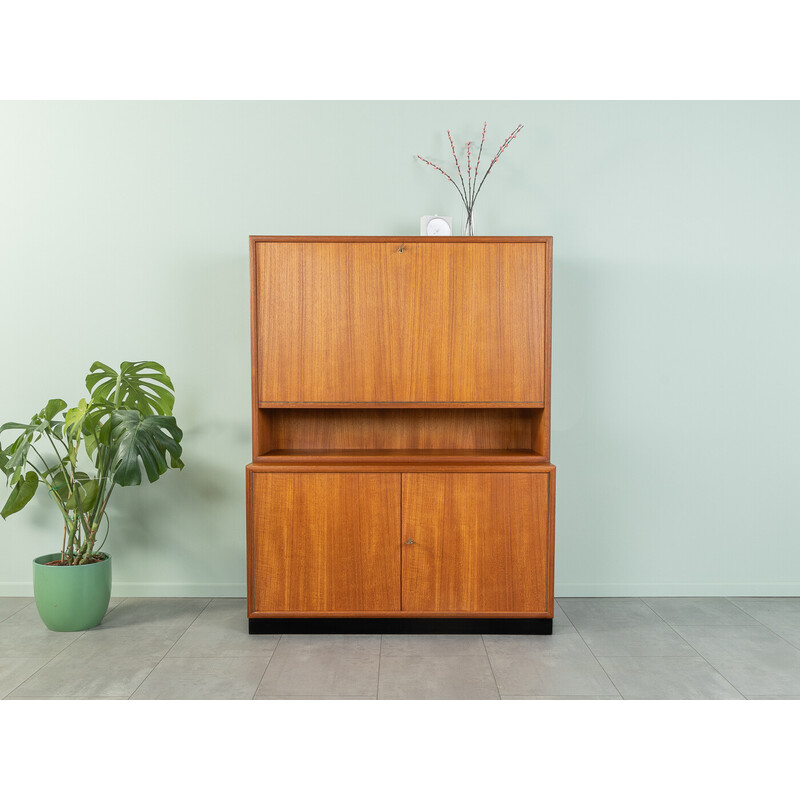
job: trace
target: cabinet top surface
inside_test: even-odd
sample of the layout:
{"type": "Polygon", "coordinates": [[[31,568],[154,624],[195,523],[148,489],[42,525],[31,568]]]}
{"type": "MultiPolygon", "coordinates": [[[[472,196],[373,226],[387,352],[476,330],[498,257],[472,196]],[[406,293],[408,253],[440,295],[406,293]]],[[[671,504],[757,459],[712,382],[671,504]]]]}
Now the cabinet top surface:
{"type": "Polygon", "coordinates": [[[551,244],[553,236],[407,236],[294,236],[250,235],[250,243],[271,242],[365,242],[388,242],[409,243],[413,242],[428,243],[512,243],[540,243],[551,244]]]}

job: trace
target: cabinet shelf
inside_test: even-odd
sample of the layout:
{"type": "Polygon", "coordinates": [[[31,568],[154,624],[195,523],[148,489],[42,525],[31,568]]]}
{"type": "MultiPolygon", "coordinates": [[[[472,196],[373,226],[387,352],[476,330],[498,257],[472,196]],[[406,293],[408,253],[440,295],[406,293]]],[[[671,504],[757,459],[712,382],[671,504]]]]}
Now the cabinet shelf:
{"type": "Polygon", "coordinates": [[[443,463],[483,463],[488,462],[521,463],[547,463],[547,457],[530,449],[275,449],[255,458],[255,463],[422,463],[430,462],[443,463]]]}
{"type": "Polygon", "coordinates": [[[485,402],[471,401],[437,401],[433,402],[395,401],[378,402],[364,401],[327,401],[323,402],[285,401],[259,401],[257,405],[260,409],[391,409],[540,409],[546,407],[543,401],[520,402],[508,401],[489,401],[485,402]]]}

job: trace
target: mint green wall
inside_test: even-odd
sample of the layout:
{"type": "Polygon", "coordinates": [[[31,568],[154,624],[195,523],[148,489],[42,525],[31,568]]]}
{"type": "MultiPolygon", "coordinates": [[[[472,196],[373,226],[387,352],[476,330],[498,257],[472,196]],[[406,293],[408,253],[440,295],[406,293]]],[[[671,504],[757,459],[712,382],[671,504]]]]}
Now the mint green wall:
{"type": "MultiPolygon", "coordinates": [[[[446,159],[448,126],[461,143],[487,120],[490,145],[496,146],[519,121],[526,127],[497,164],[475,209],[480,235],[554,235],[553,410],[552,457],[558,468],[556,591],[558,595],[800,594],[800,513],[798,509],[800,286],[797,227],[800,205],[800,103],[377,102],[113,103],[0,103],[0,365],[0,419],[25,419],[53,395],[76,401],[91,361],[161,360],[175,381],[187,469],[141,488],[119,490],[111,517],[116,594],[236,595],[244,592],[244,466],[249,460],[248,234],[416,234],[422,213],[460,214],[454,189],[413,155],[446,159]]],[[[30,560],[61,542],[57,514],[42,495],[22,514],[0,523],[0,594],[30,594],[30,560]]]]}

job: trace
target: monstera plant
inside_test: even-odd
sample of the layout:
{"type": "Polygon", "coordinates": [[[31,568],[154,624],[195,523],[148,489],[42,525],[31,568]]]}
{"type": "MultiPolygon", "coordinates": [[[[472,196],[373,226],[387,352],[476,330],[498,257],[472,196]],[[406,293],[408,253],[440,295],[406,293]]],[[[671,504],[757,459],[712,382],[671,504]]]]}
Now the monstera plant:
{"type": "MultiPolygon", "coordinates": [[[[122,362],[119,372],[98,361],[92,365],[85,384],[91,396],[70,409],[62,399],[52,399],[26,423],[9,422],[0,426],[0,467],[12,491],[0,513],[4,519],[24,508],[38,491],[45,490],[56,504],[63,522],[61,551],[34,560],[34,589],[39,610],[47,626],[59,630],[78,630],[88,626],[62,627],[76,624],[74,620],[50,623],[43,612],[36,582],[55,581],[80,581],[84,570],[56,570],[61,577],[56,577],[52,567],[83,567],[106,562],[108,595],[110,596],[110,557],[101,551],[108,533],[108,503],[116,487],[141,484],[142,468],[151,483],[171,468],[182,469],[182,433],[173,415],[174,388],[162,365],[152,361],[122,362]],[[18,436],[3,448],[3,435],[12,430],[18,436]]],[[[64,599],[57,595],[52,604],[59,608],[58,617],[69,616],[64,599]]],[[[108,596],[105,603],[97,625],[108,607],[108,596]]]]}

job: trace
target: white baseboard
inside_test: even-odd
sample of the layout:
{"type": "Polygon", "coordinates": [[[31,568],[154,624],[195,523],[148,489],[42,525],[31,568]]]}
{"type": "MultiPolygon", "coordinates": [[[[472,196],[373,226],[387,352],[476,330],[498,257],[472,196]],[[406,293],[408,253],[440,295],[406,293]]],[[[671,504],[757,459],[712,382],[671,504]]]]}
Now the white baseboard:
{"type": "MultiPolygon", "coordinates": [[[[665,583],[605,582],[556,582],[555,597],[632,597],[771,596],[775,597],[800,596],[800,582],[743,583],[694,583],[672,582],[665,583]]],[[[113,581],[113,595],[117,597],[246,597],[246,585],[242,583],[158,583],[113,581]]],[[[0,596],[33,596],[32,582],[0,582],[0,596]]]]}
{"type": "MultiPolygon", "coordinates": [[[[112,588],[112,595],[118,597],[246,597],[246,585],[242,583],[153,583],[113,581],[112,588]]],[[[5,582],[0,584],[0,596],[33,596],[33,582],[5,582]]]]}
{"type": "Polygon", "coordinates": [[[800,581],[785,582],[754,583],[748,582],[666,582],[662,583],[644,582],[555,582],[555,597],[689,597],[712,596],[791,597],[800,596],[800,581]]]}

